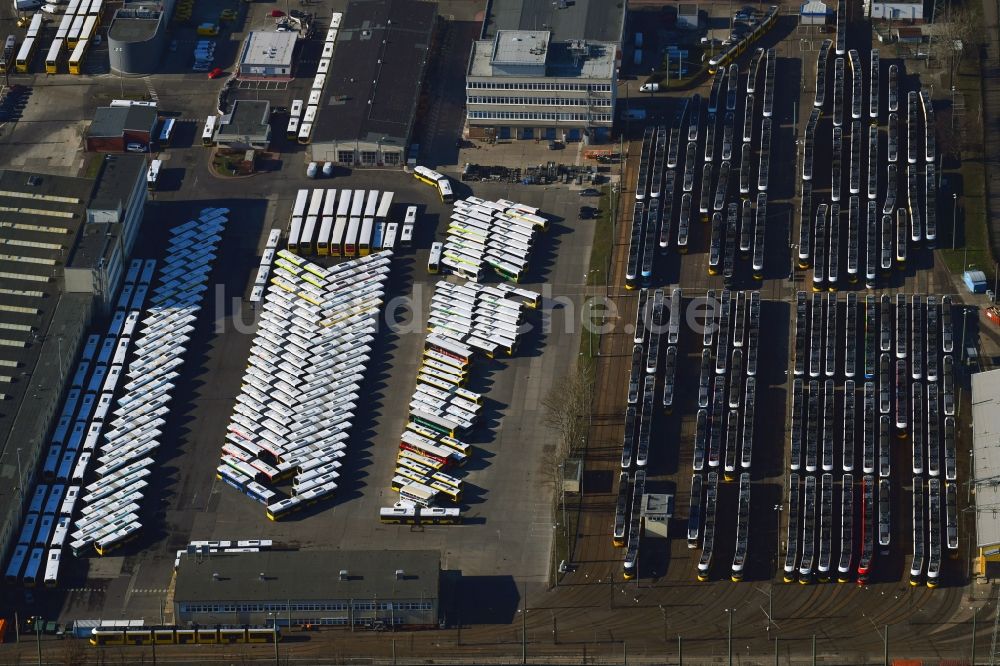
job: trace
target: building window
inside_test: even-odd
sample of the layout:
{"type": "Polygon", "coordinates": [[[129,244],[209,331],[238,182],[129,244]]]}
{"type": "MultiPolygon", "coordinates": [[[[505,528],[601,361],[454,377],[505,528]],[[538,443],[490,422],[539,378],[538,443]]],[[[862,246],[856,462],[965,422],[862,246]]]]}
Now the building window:
{"type": "Polygon", "coordinates": [[[353,164],[355,160],[355,153],[353,150],[349,151],[341,150],[337,150],[337,161],[342,164],[353,164]]]}
{"type": "Polygon", "coordinates": [[[400,163],[401,153],[397,152],[383,152],[383,161],[385,165],[398,166],[400,163]]]}
{"type": "Polygon", "coordinates": [[[377,164],[378,153],[374,151],[360,151],[360,161],[362,165],[366,165],[371,166],[377,164]]]}

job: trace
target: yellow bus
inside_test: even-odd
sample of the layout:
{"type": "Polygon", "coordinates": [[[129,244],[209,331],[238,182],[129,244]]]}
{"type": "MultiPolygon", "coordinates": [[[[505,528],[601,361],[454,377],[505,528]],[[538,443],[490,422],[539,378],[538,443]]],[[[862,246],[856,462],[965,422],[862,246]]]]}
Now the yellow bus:
{"type": "Polygon", "coordinates": [[[47,74],[57,74],[59,64],[63,54],[64,40],[60,38],[56,38],[52,42],[45,61],[45,69],[47,74]]]}
{"type": "Polygon", "coordinates": [[[69,61],[69,73],[75,75],[79,75],[83,72],[83,67],[90,41],[91,40],[85,39],[78,42],[71,55],[69,61]]]}
{"type": "Polygon", "coordinates": [[[17,54],[15,62],[15,68],[18,73],[28,73],[34,56],[36,45],[36,38],[28,37],[23,42],[17,54]]]}

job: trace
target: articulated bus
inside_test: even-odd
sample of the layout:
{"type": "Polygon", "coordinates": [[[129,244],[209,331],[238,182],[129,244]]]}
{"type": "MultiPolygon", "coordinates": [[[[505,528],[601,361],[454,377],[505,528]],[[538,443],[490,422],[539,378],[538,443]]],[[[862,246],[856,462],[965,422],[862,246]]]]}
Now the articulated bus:
{"type": "Polygon", "coordinates": [[[449,179],[445,176],[431,169],[421,166],[416,166],[413,171],[414,177],[418,180],[434,187],[438,190],[439,196],[444,203],[454,203],[454,194],[449,179]]]}

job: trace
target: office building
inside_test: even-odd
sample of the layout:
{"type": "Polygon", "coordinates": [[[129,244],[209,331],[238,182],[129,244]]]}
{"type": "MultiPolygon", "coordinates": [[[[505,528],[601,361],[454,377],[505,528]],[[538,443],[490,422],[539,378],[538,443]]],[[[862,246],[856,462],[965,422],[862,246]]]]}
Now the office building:
{"type": "Polygon", "coordinates": [[[294,32],[260,31],[252,31],[245,42],[240,56],[239,69],[239,78],[256,80],[265,79],[290,80],[292,76],[293,56],[298,35],[294,32]]]}
{"type": "Polygon", "coordinates": [[[616,99],[616,84],[626,3],[579,0],[573,3],[554,3],[547,0],[495,0],[485,18],[481,39],[474,42],[466,74],[466,132],[469,138],[485,140],[504,139],[534,139],[600,142],[610,137],[616,99]]]}

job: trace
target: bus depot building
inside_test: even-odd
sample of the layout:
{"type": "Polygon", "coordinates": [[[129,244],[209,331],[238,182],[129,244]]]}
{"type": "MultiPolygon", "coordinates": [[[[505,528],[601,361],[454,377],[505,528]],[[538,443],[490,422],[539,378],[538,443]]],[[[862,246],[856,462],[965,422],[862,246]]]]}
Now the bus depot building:
{"type": "Polygon", "coordinates": [[[207,626],[221,625],[282,626],[327,625],[377,628],[435,628],[439,626],[440,555],[438,551],[340,550],[291,551],[273,550],[254,553],[182,554],[177,569],[173,606],[176,624],[207,626]]]}
{"type": "Polygon", "coordinates": [[[972,447],[975,501],[977,552],[974,569],[979,577],[994,580],[1000,578],[1000,514],[995,509],[1000,503],[1000,447],[996,446],[1000,438],[1000,369],[971,374],[972,402],[972,447]]]}

